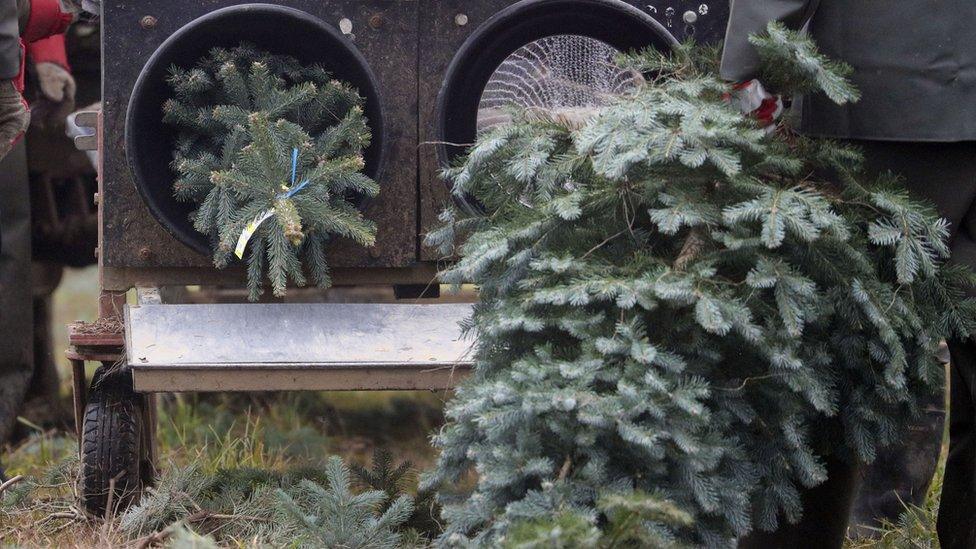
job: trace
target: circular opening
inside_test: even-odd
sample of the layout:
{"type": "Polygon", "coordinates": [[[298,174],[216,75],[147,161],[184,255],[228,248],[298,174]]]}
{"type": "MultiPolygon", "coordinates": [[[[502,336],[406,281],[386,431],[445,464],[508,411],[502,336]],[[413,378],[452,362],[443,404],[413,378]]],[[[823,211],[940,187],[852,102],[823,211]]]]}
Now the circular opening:
{"type": "Polygon", "coordinates": [[[506,116],[500,112],[508,94],[516,94],[520,101],[534,107],[532,95],[536,85],[556,92],[543,107],[582,108],[597,106],[599,96],[614,86],[626,87],[631,76],[623,76],[612,60],[617,52],[627,52],[651,47],[666,49],[676,44],[675,38],[658,22],[635,7],[618,0],[523,0],[501,11],[478,28],[463,44],[449,66],[437,103],[438,156],[443,165],[450,165],[476,138],[479,130],[505,121],[506,116]],[[610,75],[614,82],[595,81],[599,77],[610,75]],[[515,85],[520,78],[528,79],[515,85]]]}
{"type": "Polygon", "coordinates": [[[619,50],[597,39],[578,35],[560,34],[536,40],[517,49],[502,61],[489,78],[482,92],[476,119],[476,131],[477,135],[496,126],[510,122],[511,108],[536,109],[571,118],[585,114],[589,110],[606,104],[614,97],[626,94],[634,90],[643,78],[640,74],[620,67],[616,61],[619,50]]]}
{"type": "Polygon", "coordinates": [[[292,56],[307,64],[318,63],[338,78],[355,86],[366,100],[365,111],[373,137],[370,147],[365,151],[366,173],[375,178],[384,162],[383,120],[378,85],[364,58],[351,43],[334,29],[315,17],[296,9],[266,4],[247,4],[217,10],[191,22],[169,37],[152,55],[137,79],[128,108],[125,130],[126,155],[138,190],[152,213],[168,231],[184,244],[204,255],[211,252],[207,236],[196,231],[190,219],[194,204],[177,201],[173,196],[172,184],[176,175],[169,169],[176,129],[163,123],[163,104],[171,94],[166,79],[168,68],[172,65],[187,67],[194,65],[214,47],[234,47],[246,41],[273,53],[292,56]]]}

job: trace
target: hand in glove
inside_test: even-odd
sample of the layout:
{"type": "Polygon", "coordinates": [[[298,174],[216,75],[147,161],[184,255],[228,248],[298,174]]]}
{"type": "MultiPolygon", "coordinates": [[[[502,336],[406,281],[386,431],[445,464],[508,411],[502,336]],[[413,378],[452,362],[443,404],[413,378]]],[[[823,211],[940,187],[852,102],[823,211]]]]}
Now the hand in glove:
{"type": "Polygon", "coordinates": [[[56,127],[63,126],[67,116],[74,111],[76,86],[75,80],[69,72],[58,64],[49,62],[43,62],[35,65],[41,96],[33,107],[35,114],[35,121],[43,126],[50,125],[56,127]]]}
{"type": "Polygon", "coordinates": [[[60,0],[61,9],[65,12],[70,13],[74,16],[76,20],[81,18],[94,19],[100,15],[101,7],[100,9],[101,0],[60,0]]]}
{"type": "Polygon", "coordinates": [[[783,100],[780,96],[769,93],[758,80],[754,79],[734,85],[729,97],[730,102],[745,114],[750,115],[757,119],[760,125],[769,133],[775,130],[775,123],[781,116],[785,109],[783,100]]]}
{"type": "Polygon", "coordinates": [[[4,157],[17,143],[29,126],[30,120],[30,111],[14,80],[0,80],[0,160],[4,157]]]}
{"type": "Polygon", "coordinates": [[[4,157],[17,142],[26,130],[30,120],[30,110],[22,96],[24,80],[24,45],[29,46],[50,36],[63,33],[72,19],[72,15],[62,11],[57,0],[27,0],[12,1],[0,1],[0,76],[0,160],[4,157]]]}
{"type": "Polygon", "coordinates": [[[34,62],[34,70],[41,93],[37,100],[32,100],[32,108],[34,112],[34,122],[41,126],[63,127],[66,117],[74,110],[75,104],[76,83],[68,68],[64,35],[56,35],[33,43],[28,46],[28,57],[34,62]]]}

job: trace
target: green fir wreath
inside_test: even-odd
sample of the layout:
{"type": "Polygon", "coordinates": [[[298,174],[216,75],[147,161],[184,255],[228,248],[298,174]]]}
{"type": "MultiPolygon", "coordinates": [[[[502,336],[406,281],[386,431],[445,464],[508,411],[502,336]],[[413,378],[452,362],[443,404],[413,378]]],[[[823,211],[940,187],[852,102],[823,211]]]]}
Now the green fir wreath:
{"type": "Polygon", "coordinates": [[[172,187],[177,199],[195,204],[192,218],[195,229],[210,237],[215,267],[224,268],[236,258],[246,258],[249,299],[258,300],[267,278],[275,296],[284,296],[289,279],[298,286],[306,285],[306,272],[320,288],[331,285],[326,247],[334,236],[346,237],[366,247],[375,244],[376,225],[363,217],[354,198],[376,196],[380,187],[364,174],[364,151],[372,138],[359,93],[349,85],[338,81],[318,65],[304,65],[290,57],[270,54],[246,43],[231,49],[215,48],[192,68],[171,67],[168,80],[174,95],[164,105],[164,121],[178,130],[172,167],[178,176],[172,187]]]}

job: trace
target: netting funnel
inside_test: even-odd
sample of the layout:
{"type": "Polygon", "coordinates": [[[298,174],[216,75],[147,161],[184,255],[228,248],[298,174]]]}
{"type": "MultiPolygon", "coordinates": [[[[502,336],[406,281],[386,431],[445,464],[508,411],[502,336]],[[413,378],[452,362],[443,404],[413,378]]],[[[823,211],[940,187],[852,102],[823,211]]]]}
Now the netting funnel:
{"type": "MultiPolygon", "coordinates": [[[[506,122],[511,108],[530,108],[549,115],[577,119],[586,116],[587,112],[604,104],[613,95],[631,90],[640,76],[620,68],[615,61],[617,54],[649,48],[670,49],[676,42],[675,38],[647,13],[619,0],[523,0],[497,13],[468,37],[449,65],[437,102],[438,157],[444,166],[452,165],[476,139],[479,132],[506,122]]],[[[479,208],[469,199],[458,199],[459,205],[469,210],[479,208]]]]}
{"type": "Polygon", "coordinates": [[[515,50],[497,67],[485,86],[478,108],[476,130],[479,135],[488,129],[510,122],[513,110],[537,111],[540,115],[571,121],[581,121],[613,99],[633,92],[643,77],[640,73],[623,68],[617,62],[619,50],[597,39],[578,35],[557,35],[536,40],[515,50]]]}

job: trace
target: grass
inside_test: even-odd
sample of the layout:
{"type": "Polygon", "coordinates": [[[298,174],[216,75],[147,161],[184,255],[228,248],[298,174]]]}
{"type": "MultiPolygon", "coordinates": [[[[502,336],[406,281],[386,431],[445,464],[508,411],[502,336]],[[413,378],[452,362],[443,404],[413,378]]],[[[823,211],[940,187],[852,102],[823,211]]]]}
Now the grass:
{"type": "MultiPolygon", "coordinates": [[[[411,461],[417,470],[431,465],[434,455],[427,438],[443,421],[442,411],[445,395],[426,392],[370,393],[292,393],[270,394],[167,395],[162,396],[157,437],[163,474],[192,465],[209,475],[226,469],[258,469],[276,471],[321,465],[333,454],[353,464],[368,465],[375,448],[390,448],[397,462],[411,461]]],[[[135,542],[120,532],[118,517],[108,521],[88,521],[76,506],[77,443],[70,431],[70,417],[39,426],[28,416],[20,424],[30,435],[3,451],[3,462],[9,476],[20,475],[27,479],[9,488],[0,498],[0,547],[100,547],[135,546],[135,542]],[[34,489],[31,504],[22,508],[13,501],[29,488],[34,489]]],[[[95,315],[95,290],[98,278],[95,269],[68,270],[63,283],[54,296],[53,327],[56,345],[63,345],[67,338],[65,324],[77,320],[92,320],[95,315]]],[[[62,358],[57,359],[62,380],[61,402],[56,407],[70,411],[69,364],[62,358]]],[[[55,357],[64,357],[61,348],[53,349],[55,357]]]]}
{"type": "MultiPolygon", "coordinates": [[[[443,394],[402,393],[307,393],[227,395],[166,395],[161,399],[158,437],[163,475],[171,475],[191,465],[209,476],[225,470],[257,469],[281,472],[305,466],[320,466],[331,454],[343,457],[348,463],[366,465],[377,447],[392,451],[396,462],[411,461],[418,470],[430,466],[434,456],[427,437],[442,423],[443,394]]],[[[2,454],[9,473],[31,479],[13,486],[0,496],[0,547],[137,547],[147,540],[122,533],[117,515],[103,521],[87,520],[76,507],[77,444],[67,425],[35,425],[29,417],[22,422],[30,435],[2,454]],[[16,500],[32,487],[34,493],[29,505],[17,505],[16,500]]],[[[890,548],[938,548],[935,531],[942,467],[923,507],[907,510],[899,523],[885,525],[874,539],[847,540],[847,549],[890,548]]],[[[93,317],[95,277],[94,270],[70,271],[55,298],[54,330],[59,342],[66,341],[65,323],[93,317]]],[[[70,410],[66,364],[62,362],[62,408],[70,410]]],[[[236,540],[231,546],[259,546],[257,540],[236,540]]],[[[183,537],[183,547],[197,547],[183,537]]]]}
{"type": "Polygon", "coordinates": [[[872,538],[848,540],[845,545],[845,549],[933,549],[939,547],[936,531],[936,524],[944,470],[946,452],[944,450],[939,465],[923,506],[907,508],[897,523],[885,523],[875,532],[876,536],[872,538]]]}
{"type": "MultiPolygon", "coordinates": [[[[367,466],[376,447],[393,450],[397,462],[411,461],[417,469],[429,466],[434,456],[427,440],[428,433],[441,422],[441,399],[430,393],[339,394],[223,395],[168,397],[161,405],[158,437],[164,474],[192,465],[209,476],[225,470],[256,469],[281,472],[304,467],[321,467],[330,455],[339,455],[349,463],[367,466]]],[[[119,531],[118,518],[95,522],[85,519],[76,507],[76,441],[67,432],[56,430],[37,430],[4,455],[9,475],[27,476],[35,486],[31,504],[21,509],[13,501],[19,494],[12,488],[5,493],[0,513],[0,546],[65,547],[117,546],[134,543],[119,531]]]]}

